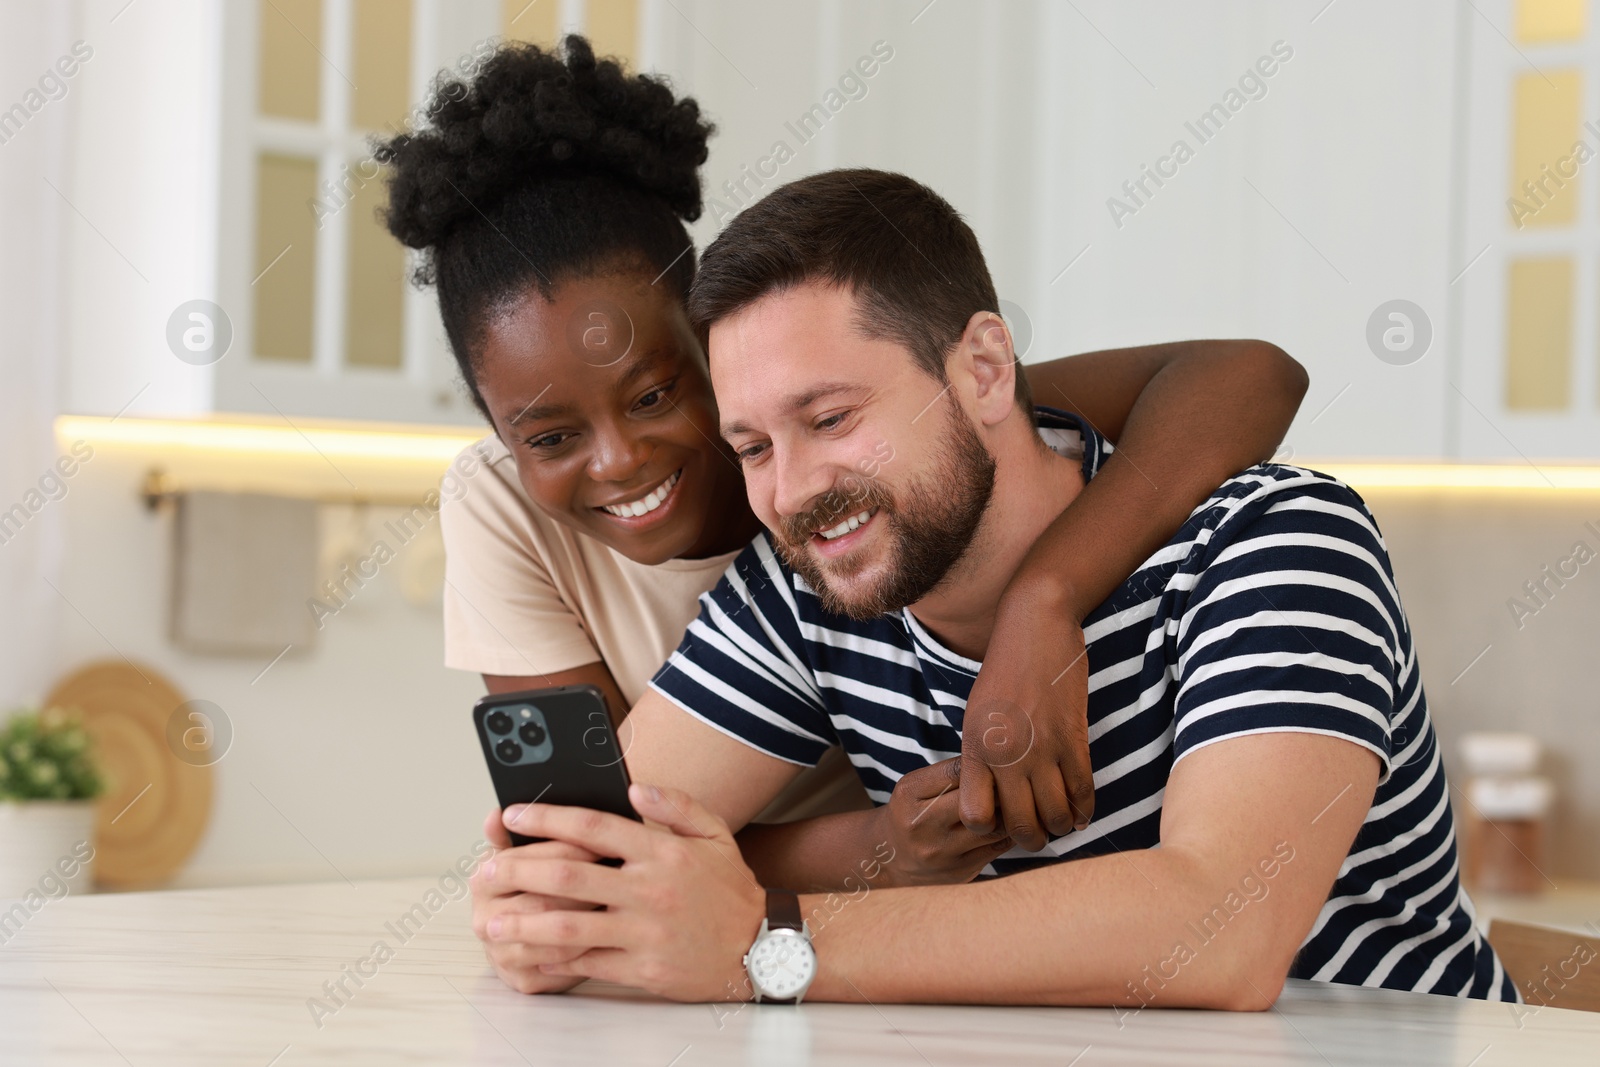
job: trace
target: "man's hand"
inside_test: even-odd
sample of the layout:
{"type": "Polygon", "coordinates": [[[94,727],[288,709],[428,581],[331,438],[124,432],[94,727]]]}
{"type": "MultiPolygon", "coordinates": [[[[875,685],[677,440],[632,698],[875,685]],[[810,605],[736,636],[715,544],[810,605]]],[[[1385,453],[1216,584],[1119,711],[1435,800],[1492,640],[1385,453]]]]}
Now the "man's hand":
{"type": "MultiPolygon", "coordinates": [[[[489,926],[507,915],[535,915],[558,910],[588,910],[593,906],[582,901],[497,889],[486,878],[487,862],[471,878],[473,930],[485,946],[486,955],[495,971],[508,986],[522,993],[559,993],[580,984],[583,979],[548,975],[539,970],[541,964],[569,960],[578,954],[577,950],[544,947],[492,939],[488,935],[489,926]]],[[[506,825],[523,813],[515,806],[502,813],[498,808],[490,812],[484,824],[485,837],[496,850],[490,862],[502,861],[508,856],[591,863],[597,858],[591,851],[562,842],[546,841],[513,848],[506,825]]],[[[524,829],[520,822],[512,822],[520,833],[524,829]]]]}
{"type": "Polygon", "coordinates": [[[536,968],[549,979],[569,982],[591,977],[627,985],[676,1000],[701,1002],[748,999],[742,957],[754,940],[765,912],[765,894],[741,856],[727,824],[683,791],[634,784],[629,799],[647,824],[587,809],[538,804],[525,807],[516,824],[519,831],[576,850],[588,858],[576,859],[525,846],[496,855],[483,869],[486,892],[496,897],[523,893],[604,910],[545,909],[529,912],[507,908],[486,923],[486,939],[534,958],[563,957],[563,962],[542,962],[536,968]],[[593,863],[594,855],[623,859],[620,869],[593,863]]]}
{"type": "Polygon", "coordinates": [[[879,877],[872,880],[875,887],[964,883],[974,878],[988,863],[1012,847],[1011,837],[1002,830],[984,835],[971,832],[962,825],[958,804],[962,759],[957,757],[909,772],[898,780],[888,804],[875,809],[878,839],[891,845],[890,857],[882,860],[879,877]]]}
{"type": "Polygon", "coordinates": [[[964,717],[959,810],[962,824],[974,834],[1007,833],[1020,847],[1037,852],[1050,838],[1087,826],[1094,808],[1094,787],[1088,747],[1087,706],[1088,663],[1082,630],[1071,613],[1040,584],[1011,585],[1002,599],[983,665],[970,693],[964,717]]]}

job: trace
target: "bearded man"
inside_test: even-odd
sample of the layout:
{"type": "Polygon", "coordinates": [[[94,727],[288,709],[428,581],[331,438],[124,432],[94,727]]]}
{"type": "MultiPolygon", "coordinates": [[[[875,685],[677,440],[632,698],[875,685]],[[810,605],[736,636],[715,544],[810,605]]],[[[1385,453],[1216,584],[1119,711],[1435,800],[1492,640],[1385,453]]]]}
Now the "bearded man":
{"type": "Polygon", "coordinates": [[[684,1000],[799,999],[1266,1009],[1289,977],[1514,1001],[1517,995],[1460,890],[1448,790],[1407,623],[1381,536],[1360,497],[1332,477],[1292,466],[1260,464],[1232,478],[1086,620],[1094,818],[1033,852],[956,838],[977,880],[925,886],[907,836],[929,803],[928,777],[956,764],[965,731],[995,732],[993,752],[1026,750],[1028,725],[1009,709],[966,707],[1002,591],[1037,537],[1098,472],[1110,445],[1090,427],[1031,403],[975,236],[946,201],[906,176],[859,170],[822,173],[784,186],[738,216],[706,251],[689,309],[708,346],[723,435],[741,460],[752,507],[768,528],[732,566],[622,729],[640,822],[542,803],[507,809],[505,823],[547,841],[499,852],[475,881],[474,918],[501,976],[524,992],[559,991],[594,976],[684,1000]],[[782,827],[784,861],[757,877],[732,838],[798,772],[841,744],[878,807],[782,827]]]}

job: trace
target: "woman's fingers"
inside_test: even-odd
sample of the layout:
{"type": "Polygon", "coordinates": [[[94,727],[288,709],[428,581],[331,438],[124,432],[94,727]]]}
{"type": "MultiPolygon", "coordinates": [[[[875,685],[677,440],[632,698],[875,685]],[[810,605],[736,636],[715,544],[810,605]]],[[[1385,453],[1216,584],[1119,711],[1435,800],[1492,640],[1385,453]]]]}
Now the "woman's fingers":
{"type": "Polygon", "coordinates": [[[964,757],[959,780],[959,814],[962,824],[973,833],[986,834],[999,828],[996,809],[996,781],[991,769],[982,759],[964,757]]]}
{"type": "Polygon", "coordinates": [[[1048,837],[1041,823],[1040,815],[1035,808],[1033,787],[1029,779],[1009,776],[997,782],[997,790],[1003,823],[994,829],[1006,831],[1017,845],[1030,851],[1038,851],[1047,843],[1048,837]]]}
{"type": "Polygon", "coordinates": [[[988,863],[1014,848],[1014,842],[1007,836],[1002,836],[997,840],[987,841],[968,850],[959,857],[962,868],[970,871],[970,876],[976,876],[988,863]]]}
{"type": "Polygon", "coordinates": [[[1087,828],[1093,816],[1095,805],[1095,794],[1092,768],[1086,741],[1080,751],[1060,764],[1061,773],[1067,785],[1068,796],[1075,829],[1080,830],[1087,828]]]}
{"type": "Polygon", "coordinates": [[[1034,804],[1039,817],[1048,833],[1054,837],[1064,836],[1075,828],[1073,813],[1069,804],[1066,786],[1057,765],[1044,765],[1030,778],[1034,804]]]}
{"type": "Polygon", "coordinates": [[[924,767],[917,768],[907,773],[897,782],[896,789],[904,789],[910,798],[924,803],[952,793],[960,786],[962,757],[952,757],[924,767]]]}

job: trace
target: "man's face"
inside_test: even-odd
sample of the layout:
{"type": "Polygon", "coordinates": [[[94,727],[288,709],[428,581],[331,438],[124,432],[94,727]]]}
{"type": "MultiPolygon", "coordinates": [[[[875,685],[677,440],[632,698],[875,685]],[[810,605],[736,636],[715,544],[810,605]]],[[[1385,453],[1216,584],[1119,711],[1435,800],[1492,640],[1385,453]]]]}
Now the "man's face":
{"type": "Polygon", "coordinates": [[[772,532],[777,549],[834,613],[865,619],[913,604],[935,588],[971,544],[992,494],[995,465],[954,389],[926,374],[899,343],[865,337],[857,325],[856,299],[844,290],[808,283],[767,297],[718,323],[710,331],[711,371],[725,438],[740,458],[752,509],[772,532]]]}

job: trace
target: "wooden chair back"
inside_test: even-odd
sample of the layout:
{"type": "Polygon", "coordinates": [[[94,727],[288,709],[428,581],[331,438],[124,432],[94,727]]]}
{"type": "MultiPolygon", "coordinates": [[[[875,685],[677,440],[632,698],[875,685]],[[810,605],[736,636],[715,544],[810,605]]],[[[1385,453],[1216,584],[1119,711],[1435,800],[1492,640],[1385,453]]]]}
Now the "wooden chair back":
{"type": "Polygon", "coordinates": [[[1529,1006],[1546,1006],[1600,1012],[1600,938],[1583,936],[1556,929],[1496,919],[1490,925],[1487,938],[1529,1006]]]}

